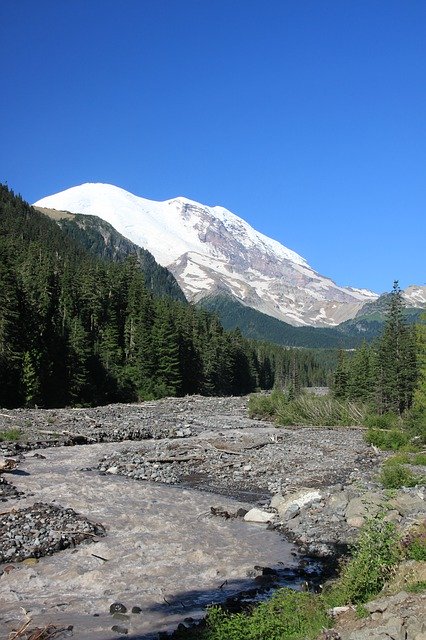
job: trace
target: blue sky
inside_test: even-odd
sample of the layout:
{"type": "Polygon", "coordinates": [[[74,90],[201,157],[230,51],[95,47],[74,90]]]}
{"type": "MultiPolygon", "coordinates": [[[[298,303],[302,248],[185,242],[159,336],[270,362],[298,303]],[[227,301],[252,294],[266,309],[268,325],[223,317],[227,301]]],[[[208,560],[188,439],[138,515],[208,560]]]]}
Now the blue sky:
{"type": "Polygon", "coordinates": [[[209,204],[225,206],[257,228],[304,256],[315,269],[341,283],[384,292],[396,277],[402,286],[425,283],[426,193],[426,3],[422,0],[121,0],[0,0],[0,28],[1,90],[0,99],[0,178],[30,202],[83,182],[109,182],[148,198],[163,200],[181,195],[209,204]]]}

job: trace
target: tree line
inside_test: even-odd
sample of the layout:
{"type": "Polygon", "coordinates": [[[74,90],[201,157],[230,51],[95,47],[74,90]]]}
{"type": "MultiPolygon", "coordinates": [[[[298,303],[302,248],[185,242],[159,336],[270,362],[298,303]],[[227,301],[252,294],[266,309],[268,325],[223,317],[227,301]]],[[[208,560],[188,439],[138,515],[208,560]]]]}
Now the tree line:
{"type": "Polygon", "coordinates": [[[411,409],[421,373],[421,348],[418,340],[424,333],[424,327],[408,326],[404,318],[404,304],[398,282],[395,282],[388,300],[388,306],[385,323],[382,334],[379,339],[369,345],[365,343],[353,354],[343,351],[339,352],[338,362],[334,378],[334,392],[336,397],[345,399],[365,402],[371,404],[379,415],[390,413],[398,415],[402,415],[411,409]]]}
{"type": "Polygon", "coordinates": [[[210,395],[243,394],[259,388],[271,388],[277,380],[294,375],[303,384],[324,383],[329,367],[327,357],[321,363],[310,353],[257,343],[243,338],[239,330],[225,331],[215,316],[190,304],[163,296],[159,297],[147,287],[145,276],[136,257],[130,255],[123,264],[94,257],[61,231],[57,224],[30,206],[5,186],[0,184],[0,406],[55,406],[96,404],[199,393],[210,395]]]}

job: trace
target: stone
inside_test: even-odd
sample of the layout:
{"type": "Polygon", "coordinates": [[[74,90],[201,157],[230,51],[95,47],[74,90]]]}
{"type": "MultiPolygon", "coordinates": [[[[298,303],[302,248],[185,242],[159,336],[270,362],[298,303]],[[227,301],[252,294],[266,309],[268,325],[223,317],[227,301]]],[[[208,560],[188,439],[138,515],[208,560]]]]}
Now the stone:
{"type": "Polygon", "coordinates": [[[281,519],[291,519],[298,513],[297,509],[300,510],[308,507],[314,503],[321,500],[322,496],[318,490],[311,488],[303,488],[279,500],[277,495],[275,496],[276,500],[274,500],[274,506],[277,510],[281,519]],[[289,516],[286,516],[286,512],[290,510],[289,516]]]}
{"type": "Polygon", "coordinates": [[[352,498],[349,502],[345,512],[345,518],[349,526],[360,528],[363,525],[364,521],[367,516],[372,516],[378,513],[383,502],[383,497],[381,493],[366,492],[363,496],[352,498]]]}
{"type": "Polygon", "coordinates": [[[128,630],[126,627],[118,625],[113,625],[111,628],[111,630],[115,632],[115,633],[127,635],[128,634],[128,630]]]}
{"type": "Polygon", "coordinates": [[[111,604],[109,610],[111,615],[112,614],[118,613],[125,614],[127,611],[127,607],[123,604],[119,602],[115,602],[111,604]]]}
{"type": "Polygon", "coordinates": [[[244,515],[244,519],[246,522],[261,523],[266,523],[271,522],[274,518],[274,514],[266,512],[258,508],[255,507],[250,510],[244,515]]]}
{"type": "Polygon", "coordinates": [[[284,501],[284,498],[282,494],[280,493],[278,493],[272,497],[270,501],[270,506],[273,508],[278,510],[278,506],[284,501]]]}
{"type": "Polygon", "coordinates": [[[105,471],[110,474],[117,475],[119,471],[119,468],[116,466],[111,466],[105,471]]]}
{"type": "Polygon", "coordinates": [[[398,511],[401,516],[406,516],[418,513],[426,512],[426,502],[420,496],[416,495],[412,495],[400,492],[397,496],[390,501],[390,505],[398,511]]]}
{"type": "Polygon", "coordinates": [[[142,608],[138,606],[133,606],[131,610],[131,613],[136,614],[140,614],[142,612],[142,608]]]}
{"type": "Polygon", "coordinates": [[[331,495],[329,502],[329,506],[336,514],[344,516],[349,500],[349,498],[347,493],[343,491],[339,492],[331,495]]]}

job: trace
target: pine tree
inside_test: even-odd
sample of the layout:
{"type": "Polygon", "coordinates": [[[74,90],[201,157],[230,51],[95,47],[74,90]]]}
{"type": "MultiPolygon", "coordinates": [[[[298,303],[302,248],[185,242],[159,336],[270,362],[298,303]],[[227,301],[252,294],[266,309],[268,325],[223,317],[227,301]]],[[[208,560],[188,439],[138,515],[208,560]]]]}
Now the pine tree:
{"type": "Polygon", "coordinates": [[[371,400],[374,389],[374,373],[371,348],[364,342],[361,347],[356,351],[350,364],[349,378],[348,383],[348,398],[365,402],[371,400]]]}
{"type": "Polygon", "coordinates": [[[384,330],[378,346],[377,355],[377,370],[376,395],[379,413],[393,412],[399,414],[410,408],[417,378],[417,367],[415,343],[412,331],[406,326],[403,316],[404,305],[400,288],[396,280],[390,298],[384,330]]]}
{"type": "Polygon", "coordinates": [[[335,397],[343,399],[348,397],[349,390],[349,372],[347,356],[346,352],[342,350],[339,350],[338,355],[338,360],[336,370],[334,375],[333,388],[335,397]]]}

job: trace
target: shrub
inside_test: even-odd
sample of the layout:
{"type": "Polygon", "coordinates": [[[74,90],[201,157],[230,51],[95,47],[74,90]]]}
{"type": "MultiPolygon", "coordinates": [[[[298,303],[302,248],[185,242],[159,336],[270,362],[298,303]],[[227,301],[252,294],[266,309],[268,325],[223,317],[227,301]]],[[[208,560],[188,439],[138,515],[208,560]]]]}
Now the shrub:
{"type": "Polygon", "coordinates": [[[195,636],[201,640],[306,640],[316,638],[323,628],[330,625],[330,620],[319,597],[309,593],[296,591],[285,588],[276,592],[268,602],[259,604],[249,613],[229,614],[217,607],[212,607],[207,616],[207,626],[205,630],[195,636]]]}
{"type": "Polygon", "coordinates": [[[341,576],[333,585],[328,593],[324,596],[330,607],[349,603],[356,604],[361,604],[378,594],[392,575],[395,568],[402,556],[400,540],[394,524],[384,520],[384,514],[380,513],[374,517],[367,519],[360,532],[352,557],[342,571],[341,576]]]}
{"type": "Polygon", "coordinates": [[[276,396],[276,392],[272,392],[272,394],[267,395],[263,394],[259,394],[251,395],[249,399],[249,403],[248,407],[250,418],[256,418],[269,419],[275,415],[277,401],[276,396]]]}
{"type": "Polygon", "coordinates": [[[369,414],[365,417],[364,422],[364,426],[374,429],[394,429],[400,425],[400,418],[396,414],[392,413],[386,413],[384,414],[369,414]]]}
{"type": "Polygon", "coordinates": [[[388,431],[374,428],[369,428],[365,436],[367,442],[374,445],[383,450],[390,450],[397,451],[403,448],[409,448],[410,444],[410,435],[400,429],[392,429],[388,431]]]}
{"type": "Polygon", "coordinates": [[[413,529],[404,539],[402,544],[407,558],[412,560],[421,561],[426,561],[426,521],[419,526],[413,529]]]}
{"type": "Polygon", "coordinates": [[[385,489],[397,489],[403,486],[407,487],[411,487],[421,483],[422,478],[411,473],[411,471],[399,463],[390,459],[384,463],[379,478],[385,489]]]}

